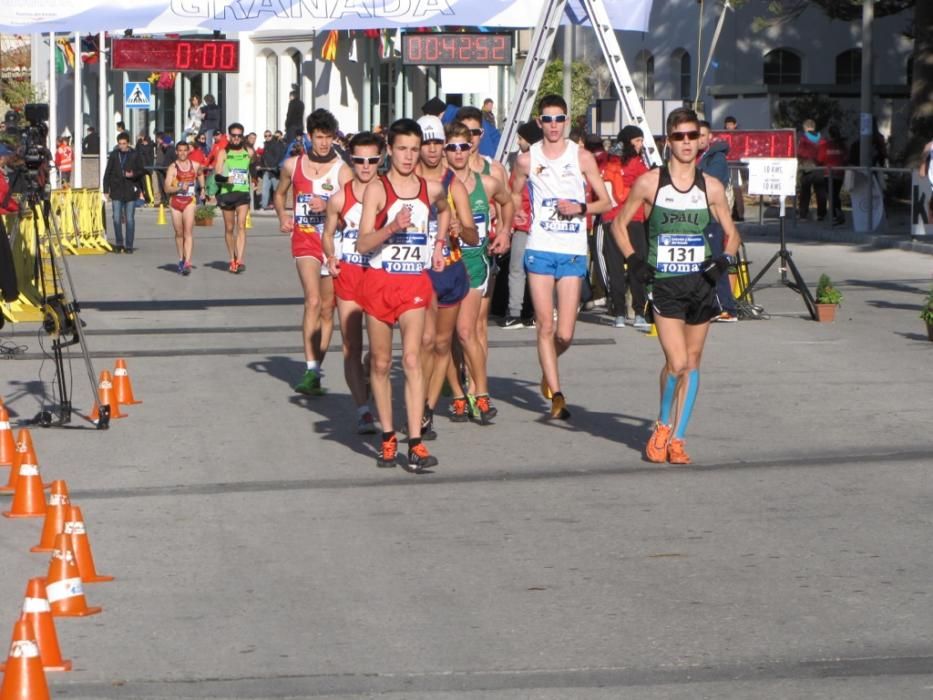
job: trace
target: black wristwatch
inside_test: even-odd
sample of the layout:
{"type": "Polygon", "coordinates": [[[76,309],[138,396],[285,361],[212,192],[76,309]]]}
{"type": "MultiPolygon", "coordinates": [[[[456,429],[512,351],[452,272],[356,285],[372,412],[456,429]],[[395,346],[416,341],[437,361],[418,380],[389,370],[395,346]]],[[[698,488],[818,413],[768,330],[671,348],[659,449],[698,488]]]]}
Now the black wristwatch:
{"type": "Polygon", "coordinates": [[[587,204],[584,200],[584,202],[580,203],[581,209],[579,216],[585,216],[587,212],[587,204]]]}

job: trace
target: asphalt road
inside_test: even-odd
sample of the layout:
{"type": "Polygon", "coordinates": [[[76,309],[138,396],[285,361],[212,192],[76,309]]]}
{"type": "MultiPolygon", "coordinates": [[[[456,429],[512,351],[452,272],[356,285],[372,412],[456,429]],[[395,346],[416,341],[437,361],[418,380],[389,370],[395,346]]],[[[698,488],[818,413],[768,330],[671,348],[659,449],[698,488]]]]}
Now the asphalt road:
{"type": "MultiPolygon", "coordinates": [[[[101,616],[57,621],[60,645],[76,670],[49,676],[55,698],[402,698],[414,700],[789,698],[924,698],[933,696],[933,547],[931,543],[933,354],[917,312],[931,280],[933,258],[919,253],[793,241],[794,257],[809,282],[828,271],[846,296],[834,325],[809,322],[799,296],[781,285],[756,294],[769,319],[713,326],[704,358],[700,398],[688,433],[691,467],[652,466],[640,454],[657,409],[658,341],[584,313],[574,347],[562,361],[562,379],[574,418],[564,425],[545,421],[532,331],[491,329],[491,390],[500,414],[492,427],[438,421],[437,472],[421,476],[375,468],[375,440],[360,440],[342,374],[337,335],[326,363],[326,398],[297,397],[289,388],[300,374],[300,290],[286,240],[265,217],[255,217],[244,275],[228,274],[221,233],[198,231],[193,275],[175,275],[172,233],[142,213],[135,255],[70,258],[95,373],[125,356],[140,404],[104,433],[76,416],[71,428],[33,431],[43,478],[64,478],[85,515],[99,571],[117,576],[115,583],[87,585],[88,602],[105,606],[101,616]]],[[[40,410],[54,373],[35,327],[6,328],[0,338],[26,352],[0,364],[0,389],[17,425],[40,410]]],[[[28,553],[42,528],[39,520],[0,521],[0,635],[17,617],[28,577],[45,574],[48,556],[28,553]]],[[[75,406],[88,410],[91,391],[81,357],[70,362],[75,406]]],[[[770,237],[749,243],[753,273],[777,248],[770,237]]]]}

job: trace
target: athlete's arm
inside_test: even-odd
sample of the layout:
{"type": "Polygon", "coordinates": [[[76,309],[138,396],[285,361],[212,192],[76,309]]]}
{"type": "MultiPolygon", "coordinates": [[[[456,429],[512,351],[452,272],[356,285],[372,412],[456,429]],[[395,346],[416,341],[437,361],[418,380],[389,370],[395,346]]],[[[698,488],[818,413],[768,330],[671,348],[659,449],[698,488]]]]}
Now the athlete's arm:
{"type": "Polygon", "coordinates": [[[338,182],[341,188],[348,182],[353,178],[353,171],[351,167],[344,163],[341,167],[338,173],[338,182]]]}
{"type": "Polygon", "coordinates": [[[612,207],[612,203],[594,156],[587,150],[579,149],[579,160],[582,173],[590,186],[595,200],[586,204],[586,213],[594,215],[609,211],[612,207]]]}
{"type": "Polygon", "coordinates": [[[449,190],[453,201],[459,227],[458,237],[469,245],[477,245],[479,241],[478,232],[474,223],[469,198],[469,194],[462,182],[455,178],[450,183],[449,190]]]}
{"type": "Polygon", "coordinates": [[[725,255],[734,257],[741,241],[738,231],[731,217],[731,210],[726,199],[724,186],[717,178],[704,174],[704,179],[706,184],[707,198],[711,214],[722,227],[725,235],[725,255]]]}
{"type": "Polygon", "coordinates": [[[322,246],[326,263],[332,277],[339,277],[339,260],[335,257],[334,236],[339,224],[340,212],[342,210],[344,202],[344,194],[342,190],[328,200],[326,215],[322,237],[322,246]]]}
{"type": "Polygon", "coordinates": [[[526,186],[530,167],[530,156],[528,152],[519,154],[516,160],[512,172],[511,189],[511,193],[513,201],[513,207],[515,211],[522,211],[522,194],[526,186]]]}
{"type": "Polygon", "coordinates": [[[215,181],[222,183],[227,182],[228,178],[222,174],[226,159],[226,151],[222,149],[216,154],[214,165],[215,181]]]}
{"type": "Polygon", "coordinates": [[[203,202],[205,194],[205,187],[206,189],[205,181],[204,168],[200,165],[202,164],[194,162],[193,165],[196,169],[196,177],[199,187],[199,202],[203,202]]]}
{"type": "Polygon", "coordinates": [[[447,200],[445,189],[440,182],[430,181],[428,185],[428,195],[430,200],[435,205],[437,212],[437,234],[431,260],[431,268],[438,272],[444,269],[446,263],[442,252],[445,244],[449,241],[450,209],[447,200]]]}
{"type": "Polygon", "coordinates": [[[177,183],[176,166],[174,162],[167,167],[165,178],[164,188],[167,193],[176,193],[179,191],[179,187],[177,183]]]}
{"type": "Polygon", "coordinates": [[[658,170],[654,169],[643,175],[636,180],[622,209],[612,222],[612,234],[617,245],[626,259],[633,255],[635,250],[631,242],[627,227],[635,215],[639,207],[652,203],[658,187],[658,170]]]}
{"type": "Polygon", "coordinates": [[[411,213],[408,207],[402,207],[393,220],[389,221],[381,228],[376,229],[376,219],[379,212],[386,206],[386,193],[385,188],[381,180],[375,180],[367,185],[363,198],[363,207],[357,244],[357,251],[364,254],[373,252],[392,235],[406,229],[411,220],[411,213]]]}
{"type": "Polygon", "coordinates": [[[294,226],[294,219],[286,215],[285,206],[285,198],[292,181],[292,177],[297,157],[291,157],[285,161],[280,170],[279,181],[273,198],[275,210],[280,222],[280,230],[285,233],[292,233],[294,226]]]}
{"type": "Polygon", "coordinates": [[[514,205],[512,197],[506,185],[500,180],[495,179],[496,186],[491,198],[499,205],[501,213],[500,227],[489,248],[490,254],[504,254],[510,248],[512,232],[512,225],[514,214],[514,205]]]}

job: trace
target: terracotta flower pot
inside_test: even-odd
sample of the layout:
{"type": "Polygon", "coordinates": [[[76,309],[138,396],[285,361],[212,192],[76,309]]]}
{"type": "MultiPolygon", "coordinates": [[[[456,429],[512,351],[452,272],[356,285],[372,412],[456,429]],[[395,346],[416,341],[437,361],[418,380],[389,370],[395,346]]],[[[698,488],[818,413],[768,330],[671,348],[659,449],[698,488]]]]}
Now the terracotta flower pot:
{"type": "Polygon", "coordinates": [[[832,304],[816,303],[817,316],[817,320],[822,323],[830,323],[834,321],[836,312],[837,304],[832,304]]]}

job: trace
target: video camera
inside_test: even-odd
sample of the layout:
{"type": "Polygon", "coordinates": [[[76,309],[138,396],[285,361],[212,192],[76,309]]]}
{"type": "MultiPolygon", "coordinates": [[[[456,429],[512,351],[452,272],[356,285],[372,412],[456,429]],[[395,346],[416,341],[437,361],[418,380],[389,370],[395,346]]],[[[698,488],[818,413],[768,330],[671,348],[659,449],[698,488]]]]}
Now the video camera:
{"type": "Polygon", "coordinates": [[[25,104],[24,111],[26,124],[24,127],[19,116],[15,111],[7,111],[4,120],[5,133],[18,142],[15,151],[17,158],[22,161],[22,165],[15,165],[10,185],[15,189],[15,183],[22,179],[24,183],[24,189],[27,195],[44,194],[48,180],[49,164],[52,156],[48,146],[49,129],[47,123],[50,113],[49,104],[25,104]]]}

